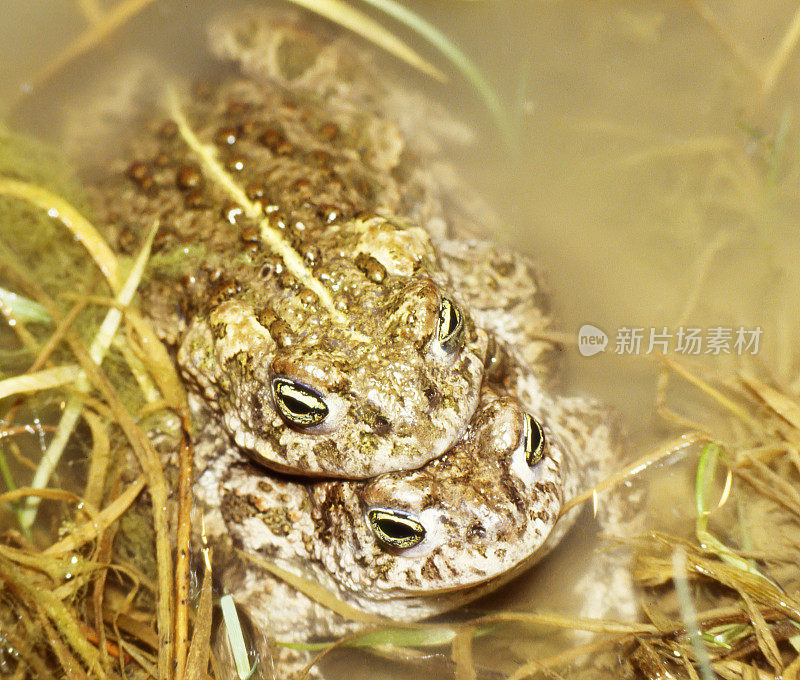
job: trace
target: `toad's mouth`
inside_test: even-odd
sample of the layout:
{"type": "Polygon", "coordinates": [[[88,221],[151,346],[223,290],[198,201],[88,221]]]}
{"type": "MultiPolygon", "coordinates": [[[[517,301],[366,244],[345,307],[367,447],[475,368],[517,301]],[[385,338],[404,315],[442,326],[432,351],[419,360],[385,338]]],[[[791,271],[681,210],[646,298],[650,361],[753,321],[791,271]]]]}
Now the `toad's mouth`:
{"type": "Polygon", "coordinates": [[[483,589],[492,590],[509,581],[526,570],[541,558],[543,545],[540,548],[531,552],[514,563],[483,576],[475,576],[449,585],[413,590],[407,590],[403,593],[392,595],[398,599],[409,598],[435,598],[442,595],[453,594],[462,592],[466,594],[470,593],[474,590],[482,591],[483,589]]]}

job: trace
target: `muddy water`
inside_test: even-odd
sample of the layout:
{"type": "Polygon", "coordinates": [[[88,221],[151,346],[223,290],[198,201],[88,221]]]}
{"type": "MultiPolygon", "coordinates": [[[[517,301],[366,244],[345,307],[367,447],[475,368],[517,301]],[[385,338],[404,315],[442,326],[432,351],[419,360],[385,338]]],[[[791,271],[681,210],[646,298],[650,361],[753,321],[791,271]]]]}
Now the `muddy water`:
{"type": "MultiPolygon", "coordinates": [[[[417,82],[477,129],[477,147],[457,154],[463,170],[499,211],[499,236],[534,255],[547,269],[562,329],[575,332],[584,322],[599,326],[610,336],[607,352],[587,360],[572,352],[577,387],[609,397],[630,415],[641,416],[650,403],[653,362],[646,355],[650,329],[677,333],[682,310],[694,287],[697,258],[722,231],[731,235],[709,262],[707,281],[685,326],[763,327],[761,358],[771,356],[783,371],[793,368],[783,345],[798,316],[795,296],[799,241],[792,237],[798,209],[791,187],[797,173],[792,105],[800,74],[791,56],[767,93],[762,80],[790,25],[795,7],[788,2],[712,2],[704,18],[690,3],[439,3],[416,3],[416,8],[473,58],[509,111],[515,136],[512,154],[506,153],[478,98],[456,73],[447,87],[417,82]],[[614,355],[620,328],[642,328],[644,337],[640,356],[614,355]],[[764,159],[768,145],[783,128],[786,132],[774,178],[764,159]]],[[[115,67],[133,53],[150,54],[178,72],[197,73],[204,65],[201,25],[222,3],[197,3],[188,10],[175,3],[158,3],[138,15],[109,42],[73,64],[11,113],[10,120],[56,139],[62,113],[79,102],[86,82],[118,79],[115,67]]],[[[14,41],[3,43],[0,101],[14,101],[29,78],[75,35],[83,19],[68,3],[6,3],[0,22],[14,29],[14,41]]]]}
{"type": "MultiPolygon", "coordinates": [[[[511,152],[505,147],[475,93],[455,73],[447,87],[415,81],[476,128],[475,148],[455,153],[462,170],[487,197],[500,215],[499,237],[534,255],[548,272],[560,327],[571,334],[587,323],[603,329],[609,338],[606,352],[587,358],[572,350],[567,352],[568,391],[597,395],[616,405],[629,420],[635,450],[661,439],[664,429],[654,415],[654,379],[659,365],[648,351],[650,331],[658,332],[674,350],[680,328],[698,328],[705,342],[694,359],[728,367],[751,363],[770,367],[781,379],[793,381],[797,371],[791,339],[797,331],[800,239],[796,238],[798,169],[795,103],[800,79],[797,59],[790,54],[781,68],[775,66],[797,8],[793,2],[716,1],[695,7],[693,3],[531,2],[409,3],[471,55],[510,112],[514,137],[511,152]],[[733,341],[737,329],[762,329],[758,354],[738,357],[733,341]],[[705,357],[710,328],[731,329],[730,356],[705,357]],[[642,330],[640,351],[619,344],[625,328],[642,330]]],[[[11,112],[10,122],[57,140],[62,114],[78,102],[88,83],[116,78],[116,67],[133,51],[153,55],[181,74],[203,69],[201,24],[213,3],[198,3],[186,10],[177,3],[150,7],[101,48],[78,61],[11,112]]],[[[83,20],[67,2],[3,4],[0,26],[15,28],[15,40],[0,45],[0,101],[15,100],[23,83],[78,32],[83,20]]],[[[582,552],[574,550],[592,530],[584,527],[532,577],[495,597],[496,604],[556,606],[562,596],[560,586],[579,570],[582,552]]]]}

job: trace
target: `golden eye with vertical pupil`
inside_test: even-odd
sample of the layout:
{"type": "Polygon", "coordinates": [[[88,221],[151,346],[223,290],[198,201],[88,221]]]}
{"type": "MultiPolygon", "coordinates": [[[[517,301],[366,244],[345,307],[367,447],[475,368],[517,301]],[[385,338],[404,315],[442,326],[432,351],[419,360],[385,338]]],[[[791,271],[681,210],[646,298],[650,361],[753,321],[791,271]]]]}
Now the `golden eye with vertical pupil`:
{"type": "Polygon", "coordinates": [[[463,328],[463,317],[461,311],[448,299],[443,297],[438,312],[437,338],[440,345],[444,350],[450,353],[454,352],[457,348],[460,341],[463,328]]]}
{"type": "Polygon", "coordinates": [[[539,422],[530,415],[525,413],[523,419],[523,443],[527,464],[531,467],[540,462],[544,454],[545,438],[543,430],[539,422]]]}
{"type": "Polygon", "coordinates": [[[368,511],[367,515],[373,532],[378,542],[389,548],[398,549],[406,549],[416,546],[425,538],[426,532],[422,524],[415,520],[407,513],[401,511],[391,510],[374,509],[368,511]]]}
{"type": "Polygon", "coordinates": [[[275,403],[281,416],[291,424],[301,428],[313,427],[323,422],[328,415],[329,410],[322,397],[317,391],[296,381],[287,378],[277,377],[272,379],[272,389],[275,403]]]}

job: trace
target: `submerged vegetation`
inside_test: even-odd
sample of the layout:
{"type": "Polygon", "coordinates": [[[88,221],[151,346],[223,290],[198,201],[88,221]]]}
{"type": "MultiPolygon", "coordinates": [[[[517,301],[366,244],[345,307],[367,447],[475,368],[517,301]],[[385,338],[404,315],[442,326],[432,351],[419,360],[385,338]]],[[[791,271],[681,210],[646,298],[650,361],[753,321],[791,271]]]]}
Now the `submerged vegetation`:
{"type": "MultiPolygon", "coordinates": [[[[130,300],[148,254],[146,247],[136,262],[113,266],[129,273],[116,282],[100,273],[103,249],[82,237],[66,267],[58,257],[32,281],[11,279],[32,309],[47,309],[48,319],[39,319],[23,336],[18,320],[5,310],[22,352],[3,356],[1,388],[4,424],[0,464],[7,490],[0,495],[5,532],[0,543],[0,611],[4,649],[0,669],[14,677],[205,677],[212,620],[210,573],[206,568],[201,588],[192,587],[188,561],[173,562],[169,526],[178,526],[178,542],[188,546],[191,460],[183,393],[166,351],[130,300]],[[29,415],[66,397],[76,413],[63,442],[81,418],[82,433],[76,437],[87,467],[83,485],[58,477],[45,489],[37,465],[21,446],[32,432],[29,415]],[[165,471],[145,431],[159,426],[183,454],[177,471],[165,471]],[[152,500],[148,529],[131,523],[126,513],[145,490],[152,500]],[[120,526],[157,559],[148,560],[113,548],[120,526]],[[119,462],[132,454],[142,472],[129,479],[119,462]],[[168,504],[168,482],[177,475],[177,504],[168,504]],[[103,363],[98,337],[119,356],[103,363]],[[29,523],[39,501],[46,521],[29,523]],[[115,312],[120,329],[107,328],[110,312],[115,312]],[[68,281],[69,296],[57,290],[68,281]]],[[[750,375],[712,376],[666,359],[666,371],[685,380],[713,404],[711,420],[693,423],[689,432],[636,462],[580,500],[603,493],[603,489],[681,452],[698,452],[693,504],[696,518],[694,532],[671,531],[652,523],[652,532],[618,538],[635,549],[634,577],[641,588],[641,606],[649,622],[637,625],[543,613],[504,612],[456,624],[391,628],[370,621],[367,632],[319,648],[318,660],[338,646],[359,646],[412,663],[429,664],[430,650],[451,648],[432,657],[464,679],[499,671],[516,680],[570,668],[576,678],[601,668],[621,674],[618,658],[633,672],[656,677],[795,678],[800,667],[800,573],[800,483],[800,403],[785,392],[750,375]],[[532,630],[561,630],[539,652],[518,659],[510,651],[492,662],[486,652],[522,640],[539,649],[532,630]],[[552,641],[580,629],[598,634],[588,642],[555,648],[552,641]]],[[[62,220],[67,202],[54,192],[74,183],[33,184],[67,176],[60,171],[28,177],[21,166],[15,174],[17,190],[0,204],[21,231],[3,260],[4,271],[26,273],[25,253],[30,244],[64,236],[76,221],[62,220]],[[53,196],[59,207],[54,211],[42,204],[42,196],[53,196]]],[[[690,416],[667,408],[668,393],[663,382],[662,412],[685,427],[690,416]]],[[[338,606],[311,584],[292,583],[331,608],[338,606]]],[[[6,136],[10,156],[15,145],[32,143],[6,136]]],[[[101,239],[88,221],[81,228],[101,239]]],[[[11,233],[11,223],[2,222],[2,234],[11,233]]]]}
{"type": "MultiPolygon", "coordinates": [[[[118,260],[92,226],[75,175],[58,153],[36,141],[0,129],[0,308],[7,323],[0,330],[0,476],[0,675],[17,678],[205,678],[208,674],[213,601],[209,568],[196,586],[185,552],[173,548],[188,545],[191,459],[184,395],[170,358],[132,298],[150,252],[146,246],[135,261],[118,260]],[[180,453],[176,470],[165,468],[147,433],[157,427],[180,453]],[[119,531],[131,532],[150,561],[114,547],[119,531]],[[147,497],[147,513],[131,513],[147,497]]],[[[653,479],[648,524],[640,535],[616,537],[635,552],[634,572],[644,624],[582,619],[546,612],[503,612],[457,623],[389,628],[372,620],[366,633],[314,647],[319,659],[340,646],[368,647],[375,655],[451,674],[458,678],[597,677],[599,673],[655,678],[797,679],[800,673],[800,399],[795,388],[757,377],[753,369],[738,372],[685,365],[667,356],[657,401],[660,414],[684,434],[634,462],[582,499],[602,500],[604,488],[656,468],[667,481],[653,479]],[[675,522],[662,509],[678,506],[675,522]],[[575,630],[594,634],[575,643],[575,630]],[[558,633],[539,640],[542,629],[558,633]],[[668,390],[677,377],[685,385],[668,390]]],[[[95,45],[154,0],[126,0],[107,10],[93,0],[80,0],[91,27],[33,80],[41,85],[68,62],[95,45]]],[[[763,74],[763,89],[771,88],[800,34],[800,23],[795,22],[763,74]]],[[[292,583],[331,608],[338,606],[310,584],[292,583]]],[[[703,4],[693,2],[706,21],[714,22],[703,4]]],[[[212,658],[211,676],[224,677],[212,658]]],[[[734,51],[755,70],[751,56],[734,51]]]]}

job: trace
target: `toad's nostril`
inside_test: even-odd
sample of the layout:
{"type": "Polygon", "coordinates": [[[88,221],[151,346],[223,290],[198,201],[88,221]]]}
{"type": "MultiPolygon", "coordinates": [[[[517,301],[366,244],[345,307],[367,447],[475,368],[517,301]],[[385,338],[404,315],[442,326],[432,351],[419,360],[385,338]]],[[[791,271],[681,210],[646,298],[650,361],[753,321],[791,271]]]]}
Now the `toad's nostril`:
{"type": "Polygon", "coordinates": [[[481,522],[475,521],[477,522],[472,523],[468,529],[468,538],[476,538],[478,539],[485,538],[487,534],[486,529],[481,522]]]}
{"type": "Polygon", "coordinates": [[[429,408],[431,410],[438,408],[442,404],[443,398],[441,393],[434,385],[430,385],[423,388],[423,393],[428,402],[429,408]]]}
{"type": "Polygon", "coordinates": [[[374,427],[374,431],[377,435],[384,436],[388,435],[391,431],[392,427],[390,421],[384,415],[379,415],[375,417],[373,425],[374,427]]]}

